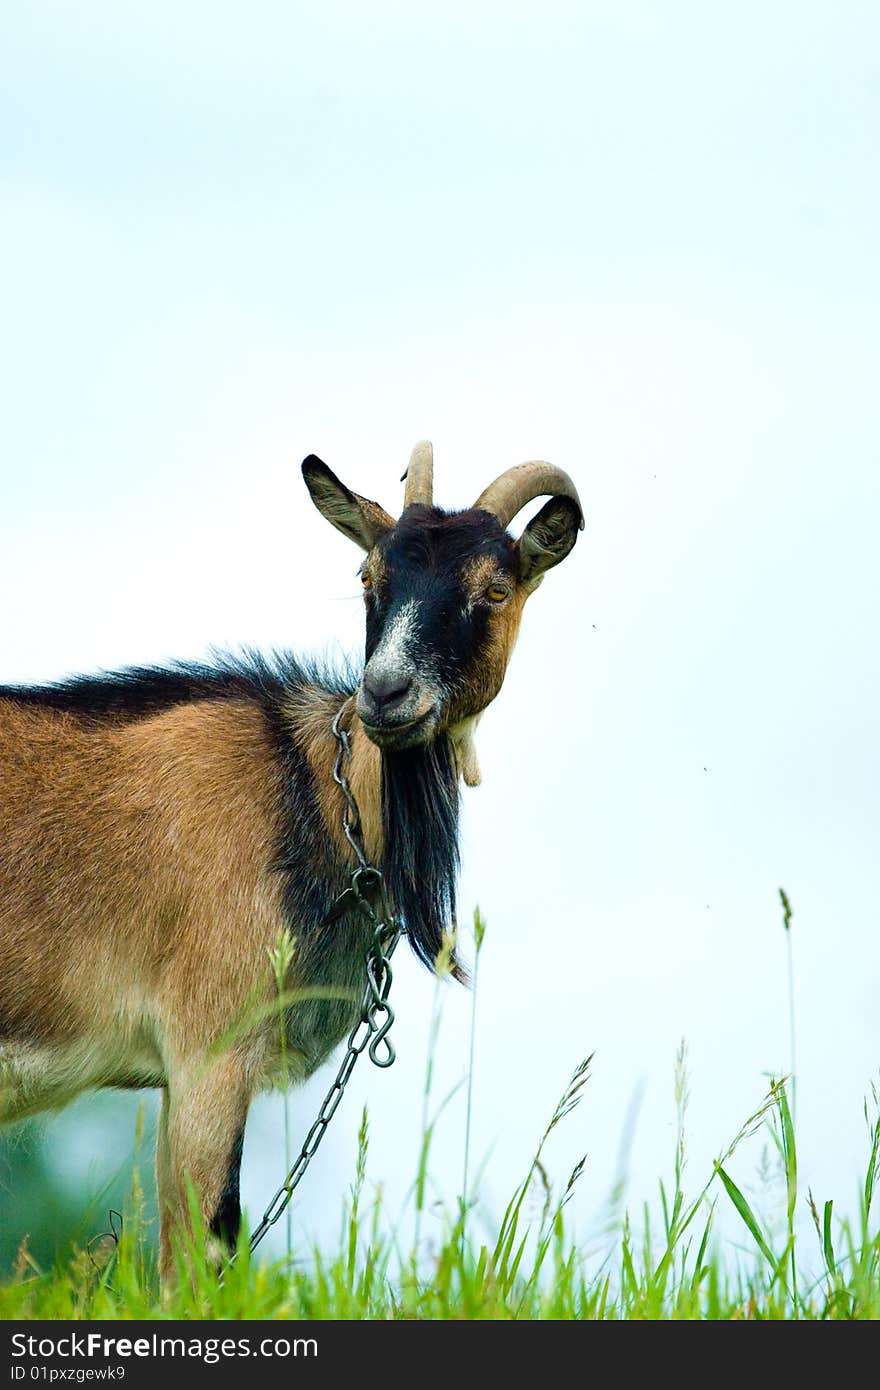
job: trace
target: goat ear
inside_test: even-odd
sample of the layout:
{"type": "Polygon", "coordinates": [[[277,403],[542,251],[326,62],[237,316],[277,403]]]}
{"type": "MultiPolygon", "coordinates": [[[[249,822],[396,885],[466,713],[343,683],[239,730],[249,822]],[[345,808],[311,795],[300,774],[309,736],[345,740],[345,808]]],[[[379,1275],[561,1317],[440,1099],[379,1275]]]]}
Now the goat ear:
{"type": "Polygon", "coordinates": [[[324,462],[314,455],[309,455],[302,463],[303,477],[315,505],[325,518],[341,532],[367,552],[371,550],[383,533],[395,524],[393,519],[376,503],[357,494],[345,487],[324,462]]]}
{"type": "Polygon", "coordinates": [[[517,543],[520,579],[528,588],[535,588],[541,581],[545,572],[562,561],[574,547],[582,521],[580,509],[575,501],[565,496],[558,496],[550,499],[530,522],[517,543]]]}

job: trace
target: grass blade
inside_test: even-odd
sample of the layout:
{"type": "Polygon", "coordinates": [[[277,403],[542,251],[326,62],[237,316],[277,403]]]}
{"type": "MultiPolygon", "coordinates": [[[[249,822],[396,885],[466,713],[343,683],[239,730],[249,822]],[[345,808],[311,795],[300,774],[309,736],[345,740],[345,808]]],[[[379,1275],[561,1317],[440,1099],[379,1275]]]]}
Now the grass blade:
{"type": "Polygon", "coordinates": [[[779,1263],[767,1243],[761,1231],[757,1220],[746,1198],[721,1165],[717,1163],[716,1171],[722,1182],[735,1207],[754,1239],[759,1249],[772,1268],[775,1276],[778,1269],[779,1263]]]}
{"type": "Polygon", "coordinates": [[[833,1276],[836,1271],[836,1264],[833,1249],[831,1223],[832,1219],[833,1200],[825,1201],[823,1216],[823,1232],[822,1239],[824,1258],[829,1275],[833,1276]]]}

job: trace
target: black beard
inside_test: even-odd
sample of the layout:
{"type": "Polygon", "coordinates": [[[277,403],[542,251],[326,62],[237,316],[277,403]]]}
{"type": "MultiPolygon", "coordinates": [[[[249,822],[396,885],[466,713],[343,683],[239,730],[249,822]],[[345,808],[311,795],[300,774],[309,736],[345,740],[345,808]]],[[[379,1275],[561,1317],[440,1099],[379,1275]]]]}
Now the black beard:
{"type": "MultiPolygon", "coordinates": [[[[411,749],[382,752],[382,802],[385,852],[383,865],[389,891],[406,936],[417,957],[432,970],[443,945],[443,932],[455,929],[456,885],[459,868],[459,795],[457,766],[447,737],[443,735],[425,744],[411,749]]],[[[451,964],[454,977],[462,979],[464,974],[453,954],[451,964]]]]}

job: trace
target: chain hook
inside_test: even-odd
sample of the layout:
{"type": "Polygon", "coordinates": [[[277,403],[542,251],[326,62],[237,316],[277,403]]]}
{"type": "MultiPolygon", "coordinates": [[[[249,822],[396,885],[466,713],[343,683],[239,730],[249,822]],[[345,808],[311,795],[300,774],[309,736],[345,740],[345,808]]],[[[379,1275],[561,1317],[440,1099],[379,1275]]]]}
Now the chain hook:
{"type": "Polygon", "coordinates": [[[384,1011],[386,1015],[385,1022],[377,1027],[369,1046],[368,1053],[370,1060],[378,1067],[382,1069],[390,1067],[396,1059],[396,1053],[393,1045],[387,1035],[394,1022],[395,1017],[393,1009],[386,1003],[382,1002],[374,1008],[371,1018],[371,1023],[375,1026],[377,1012],[384,1011]],[[378,1050],[383,1043],[385,1048],[385,1056],[380,1056],[378,1050]]]}

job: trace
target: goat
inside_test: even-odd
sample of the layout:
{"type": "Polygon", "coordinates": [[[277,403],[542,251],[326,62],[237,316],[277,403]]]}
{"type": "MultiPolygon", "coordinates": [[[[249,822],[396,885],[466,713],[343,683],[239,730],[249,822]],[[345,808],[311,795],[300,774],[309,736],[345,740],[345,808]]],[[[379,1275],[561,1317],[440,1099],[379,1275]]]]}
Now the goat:
{"type": "Polygon", "coordinates": [[[285,928],[296,943],[286,987],[298,995],[284,1014],[286,1064],[294,1081],[309,1077],[348,1032],[358,1013],[369,927],[357,912],[333,920],[331,908],[348,884],[354,860],[343,830],[343,796],[332,775],[336,750],[331,724],[340,711],[351,738],[350,784],[360,809],[366,853],[384,874],[390,898],[416,956],[432,966],[455,911],[460,777],[473,786],[479,779],[472,730],[502,684],[526,598],[571,550],[584,523],[576,488],[566,473],[545,463],[508,468],[466,511],[446,512],[433,505],[433,454],[425,441],[412,451],[401,518],[349,489],[313,454],[301,466],[316,509],[365,553],[360,572],[366,612],[365,662],[361,678],[341,678],[290,655],[225,657],[212,664],[137,669],[45,686],[0,686],[0,1115],[8,1121],[62,1105],[88,1087],[162,1088],[157,1154],[161,1277],[166,1284],[175,1275],[177,1238],[187,1221],[189,1184],[218,1247],[234,1245],[240,1221],[239,1174],[246,1114],[253,1094],[279,1080],[281,1050],[278,1017],[257,1023],[224,1048],[217,1045],[255,998],[268,1004],[275,988],[266,956],[285,928]],[[505,529],[529,500],[550,497],[517,541],[505,529]]]}

